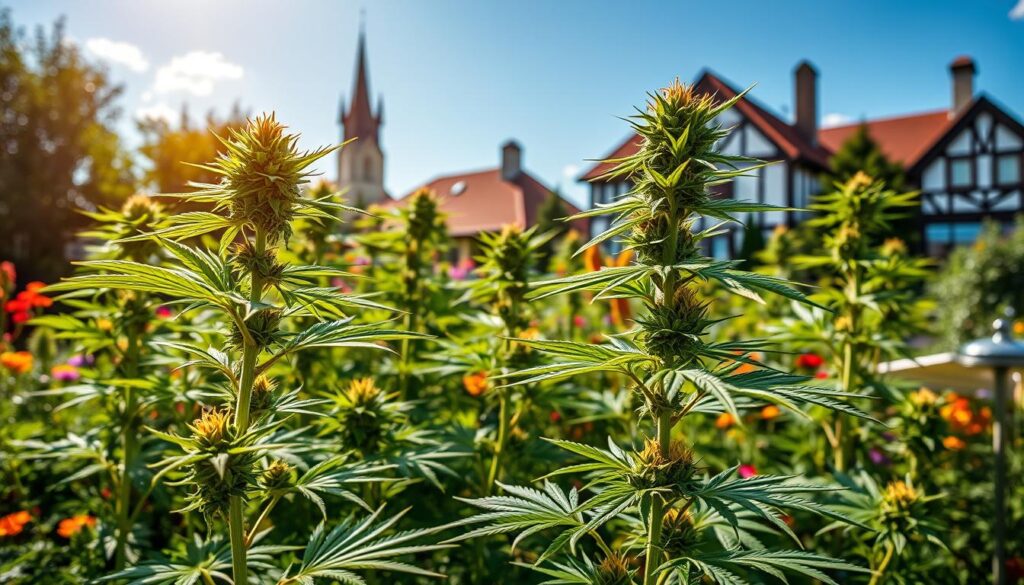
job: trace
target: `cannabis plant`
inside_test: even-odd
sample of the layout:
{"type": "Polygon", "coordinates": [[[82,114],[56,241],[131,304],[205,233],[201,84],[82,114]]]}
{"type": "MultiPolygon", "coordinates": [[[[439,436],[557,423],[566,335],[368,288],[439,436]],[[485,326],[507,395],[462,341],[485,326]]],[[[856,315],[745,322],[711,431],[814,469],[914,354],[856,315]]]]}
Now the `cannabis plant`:
{"type": "MultiPolygon", "coordinates": [[[[796,309],[798,319],[789,323],[793,338],[817,342],[830,352],[833,371],[843,393],[851,393],[872,389],[874,394],[892,401],[898,398],[894,390],[875,374],[882,357],[902,357],[904,338],[920,331],[925,308],[912,300],[912,289],[926,274],[927,262],[910,256],[901,241],[889,239],[879,245],[882,235],[888,232],[892,222],[904,216],[903,211],[915,204],[917,193],[898,193],[860,172],[833,192],[818,197],[811,207],[821,213],[808,224],[823,232],[821,256],[797,256],[794,261],[801,267],[825,271],[825,286],[814,298],[832,312],[796,309]]],[[[851,427],[857,423],[836,412],[832,420],[822,425],[832,447],[834,468],[841,472],[849,466],[853,448],[851,427]]]]}
{"type": "MultiPolygon", "coordinates": [[[[276,254],[289,238],[294,220],[327,221],[350,209],[325,197],[305,198],[300,190],[309,180],[310,166],[338,147],[301,152],[293,135],[271,115],[259,117],[220,140],[225,150],[214,162],[199,166],[221,178],[218,184],[197,184],[194,192],[172,196],[203,210],[171,216],[153,232],[124,238],[121,243],[156,244],[175,261],[165,268],[136,260],[93,260],[81,263],[89,272],[51,287],[56,291],[109,289],[157,296],[183,312],[210,311],[220,316],[223,334],[212,338],[220,347],[199,345],[188,338],[164,342],[164,346],[189,358],[182,364],[214,372],[220,385],[209,404],[183,434],[153,431],[152,435],[181,450],[165,457],[154,480],[168,479],[187,488],[185,511],[196,510],[206,518],[212,534],[204,547],[216,548],[213,525],[226,519],[233,583],[248,583],[249,548],[261,535],[262,521],[283,496],[299,495],[316,500],[318,493],[342,493],[344,481],[356,472],[337,459],[304,461],[300,454],[316,449],[300,428],[286,433],[284,427],[294,415],[319,416],[320,401],[300,397],[300,389],[278,388],[274,378],[295,354],[316,347],[353,347],[385,350],[384,342],[415,337],[413,333],[393,329],[384,323],[355,324],[349,310],[367,305],[361,297],[344,295],[315,283],[320,277],[351,276],[343,271],[319,266],[285,265],[276,254]],[[209,248],[180,241],[218,235],[219,245],[209,248]],[[302,473],[291,468],[294,462],[307,469],[302,473]]],[[[365,520],[350,519],[329,533],[321,526],[314,531],[301,564],[286,571],[282,582],[309,582],[318,577],[354,579],[352,570],[377,568],[423,574],[428,572],[390,558],[436,547],[398,546],[422,535],[422,531],[382,537],[398,517],[379,523],[379,509],[365,520]]],[[[145,581],[186,577],[190,568],[173,568],[159,562],[138,565],[112,577],[145,581]]],[[[261,554],[278,550],[261,548],[261,554]]]]}
{"type": "Polygon", "coordinates": [[[796,539],[783,517],[782,508],[807,511],[840,520],[844,517],[801,494],[835,489],[790,477],[737,477],[737,466],[715,473],[702,467],[698,453],[682,437],[692,413],[725,411],[740,421],[740,410],[773,404],[803,416],[800,404],[814,404],[863,416],[860,411],[839,401],[843,393],[806,384],[806,378],[763,367],[753,354],[766,348],[765,340],[715,342],[708,338],[715,321],[708,314],[714,299],[702,294],[709,283],[758,302],[765,291],[808,303],[804,295],[781,280],[738,270],[738,261],[718,261],[703,255],[706,239],[724,232],[720,224],[698,230],[700,217],[736,223],[736,214],[761,212],[772,207],[712,196],[711,188],[759,167],[759,162],[721,153],[716,147],[729,131],[715,121],[743,95],[724,102],[676,82],[654,95],[631,122],[642,141],[638,153],[615,161],[617,166],[604,178],[627,178],[635,187],[618,200],[576,217],[613,216],[612,226],[585,245],[583,250],[617,238],[635,254],[630,264],[538,283],[529,296],[534,299],[581,290],[593,292],[595,299],[635,298],[645,309],[635,317],[636,328],[598,344],[522,339],[515,341],[555,358],[552,363],[511,373],[514,385],[537,384],[595,372],[615,372],[627,378],[642,404],[638,414],[653,423],[650,434],[636,445],[620,445],[610,438],[606,448],[561,440],[552,442],[583,460],[550,473],[539,488],[503,485],[506,495],[467,500],[484,512],[459,523],[474,526],[463,538],[517,531],[513,546],[544,530],[554,533],[532,565],[558,583],[686,583],[703,578],[719,582],[738,582],[737,572],[759,571],[778,576],[789,570],[833,584],[825,569],[860,570],[845,562],[809,552],[765,549],[755,532],[767,526],[796,539]],[[549,480],[568,475],[582,478],[582,487],[565,491],[549,480]],[[720,522],[731,529],[717,532],[709,528],[720,522]]]}

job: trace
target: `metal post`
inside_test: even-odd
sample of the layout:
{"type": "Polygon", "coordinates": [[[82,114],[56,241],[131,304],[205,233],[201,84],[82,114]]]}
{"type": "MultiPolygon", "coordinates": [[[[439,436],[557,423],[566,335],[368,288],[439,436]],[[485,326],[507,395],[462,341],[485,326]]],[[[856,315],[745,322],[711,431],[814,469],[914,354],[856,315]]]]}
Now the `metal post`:
{"type": "Polygon", "coordinates": [[[993,562],[993,581],[995,585],[1006,585],[1006,553],[1005,549],[1006,527],[1006,457],[1005,448],[1008,436],[1006,423],[1009,368],[1005,366],[996,366],[994,370],[994,408],[993,443],[995,475],[994,482],[995,493],[994,498],[995,511],[994,526],[994,536],[995,546],[993,562]]]}

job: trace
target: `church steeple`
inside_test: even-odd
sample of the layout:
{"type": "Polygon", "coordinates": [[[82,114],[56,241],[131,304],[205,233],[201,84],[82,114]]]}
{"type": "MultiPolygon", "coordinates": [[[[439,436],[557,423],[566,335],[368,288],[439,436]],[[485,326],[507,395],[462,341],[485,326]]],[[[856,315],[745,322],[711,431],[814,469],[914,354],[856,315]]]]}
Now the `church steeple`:
{"type": "Polygon", "coordinates": [[[370,140],[377,141],[380,123],[380,111],[376,115],[372,112],[370,96],[368,74],[366,62],[365,33],[361,28],[359,35],[356,62],[356,71],[350,108],[343,116],[344,134],[344,139],[358,138],[360,140],[370,140]]]}
{"type": "Polygon", "coordinates": [[[338,151],[338,186],[347,191],[346,196],[350,204],[360,207],[390,199],[384,188],[384,156],[381,146],[379,133],[383,117],[383,100],[379,98],[376,113],[372,109],[366,53],[366,36],[362,26],[359,33],[352,95],[340,100],[340,121],[343,126],[342,136],[345,141],[356,139],[338,151]]]}

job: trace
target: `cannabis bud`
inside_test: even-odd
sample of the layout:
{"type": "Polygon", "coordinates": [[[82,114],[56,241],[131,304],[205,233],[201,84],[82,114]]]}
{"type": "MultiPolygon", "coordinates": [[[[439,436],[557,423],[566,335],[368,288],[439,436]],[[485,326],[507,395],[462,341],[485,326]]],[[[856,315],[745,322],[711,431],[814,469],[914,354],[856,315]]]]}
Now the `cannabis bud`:
{"type": "MultiPolygon", "coordinates": [[[[282,310],[277,308],[263,308],[255,312],[245,320],[245,327],[255,346],[261,350],[266,348],[278,340],[281,334],[280,329],[280,323],[282,315],[282,310]]],[[[231,342],[236,347],[241,347],[245,345],[245,335],[234,324],[231,336],[231,342]]]]}
{"type": "Polygon", "coordinates": [[[341,441],[346,446],[363,452],[374,451],[397,414],[395,410],[389,407],[388,396],[377,386],[372,378],[354,379],[345,390],[337,397],[338,409],[337,416],[341,441]]]}
{"type": "Polygon", "coordinates": [[[229,499],[234,496],[245,497],[250,485],[254,481],[253,472],[256,457],[252,452],[232,453],[232,449],[237,446],[236,430],[232,424],[230,411],[226,409],[212,409],[204,412],[201,417],[188,426],[192,432],[192,441],[196,455],[202,455],[188,467],[189,474],[182,483],[191,483],[196,490],[188,496],[190,503],[188,509],[198,509],[206,515],[224,512],[228,508],[229,499]]]}
{"type": "Polygon", "coordinates": [[[408,209],[408,221],[407,234],[410,239],[416,241],[428,240],[436,231],[442,219],[438,209],[438,202],[435,193],[427,188],[422,188],[411,194],[408,209]]]}
{"type": "Polygon", "coordinates": [[[281,460],[275,460],[265,469],[260,477],[259,482],[259,486],[269,494],[280,493],[285,492],[294,485],[296,478],[294,467],[281,460]]]}
{"type": "Polygon", "coordinates": [[[632,582],[632,574],[629,568],[629,562],[627,557],[623,554],[613,552],[598,564],[595,585],[630,585],[632,582]]]}
{"type": "Polygon", "coordinates": [[[120,225],[116,227],[120,240],[117,244],[119,248],[118,257],[130,259],[137,262],[145,262],[158,252],[160,248],[158,241],[152,238],[124,241],[124,240],[144,235],[149,232],[164,218],[163,208],[147,195],[139,193],[128,198],[122,206],[121,213],[120,225]]]}
{"type": "Polygon", "coordinates": [[[233,246],[231,258],[236,274],[243,275],[254,275],[260,278],[265,285],[274,286],[279,283],[285,266],[277,261],[275,250],[269,248],[262,251],[257,251],[254,245],[246,238],[233,246]]]}
{"type": "Polygon", "coordinates": [[[290,224],[298,207],[306,203],[302,201],[301,186],[308,181],[310,165],[334,149],[323,149],[312,152],[299,152],[296,146],[298,135],[285,134],[285,127],[271,114],[258,117],[241,130],[230,130],[230,138],[220,140],[227,148],[209,168],[223,177],[220,186],[211,186],[208,192],[219,199],[218,207],[228,206],[231,219],[238,225],[247,225],[264,234],[271,243],[287,238],[290,234],[290,224]]]}
{"type": "Polygon", "coordinates": [[[688,511],[684,512],[676,508],[670,508],[664,512],[662,524],[662,546],[669,554],[670,558],[680,557],[692,552],[693,548],[699,541],[699,533],[694,525],[692,516],[688,511]]]}
{"type": "Polygon", "coordinates": [[[632,473],[627,478],[631,485],[639,489],[645,489],[668,488],[677,490],[692,479],[696,471],[692,452],[681,443],[675,441],[671,444],[667,455],[662,454],[661,446],[657,440],[647,439],[643,450],[634,454],[634,465],[632,473]]]}
{"type": "Polygon", "coordinates": [[[263,374],[261,374],[255,378],[253,383],[250,401],[250,408],[253,416],[257,416],[268,409],[273,404],[274,398],[274,393],[276,389],[276,382],[263,374]]]}

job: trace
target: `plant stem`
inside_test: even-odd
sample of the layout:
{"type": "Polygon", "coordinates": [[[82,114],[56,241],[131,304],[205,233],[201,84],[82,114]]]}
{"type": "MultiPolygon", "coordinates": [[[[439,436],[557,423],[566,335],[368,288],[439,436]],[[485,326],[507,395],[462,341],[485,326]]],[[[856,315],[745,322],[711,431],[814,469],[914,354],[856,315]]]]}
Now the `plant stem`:
{"type": "MultiPolygon", "coordinates": [[[[238,434],[243,434],[248,431],[251,395],[259,349],[250,336],[246,336],[246,341],[243,347],[242,368],[235,408],[235,427],[238,434]]],[[[243,585],[247,584],[247,563],[246,559],[247,545],[244,522],[244,505],[240,496],[232,496],[229,500],[229,531],[232,556],[233,580],[236,585],[243,585]]],[[[262,300],[263,284],[261,276],[254,272],[250,273],[250,304],[256,304],[262,300]]],[[[262,230],[256,228],[254,246],[256,255],[262,255],[266,247],[266,236],[262,230]]]]}
{"type": "Polygon", "coordinates": [[[894,549],[892,544],[887,544],[885,554],[877,569],[874,570],[868,585],[876,585],[881,582],[881,579],[886,569],[892,558],[894,549]]]}
{"type": "Polygon", "coordinates": [[[487,481],[486,493],[490,494],[493,490],[494,483],[499,479],[499,470],[501,465],[503,452],[507,442],[508,428],[509,424],[508,419],[508,400],[507,389],[502,389],[499,401],[499,420],[498,435],[487,481]]]}
{"type": "Polygon", "coordinates": [[[245,539],[245,543],[246,547],[250,547],[260,525],[266,518],[279,501],[281,496],[275,494],[265,507],[259,516],[252,525],[248,534],[245,539]]]}
{"type": "MultiPolygon", "coordinates": [[[[643,585],[655,585],[657,581],[657,574],[656,569],[660,565],[661,551],[660,541],[664,511],[664,499],[659,495],[652,495],[647,542],[643,585]]],[[[666,458],[670,455],[672,416],[670,411],[666,410],[659,414],[657,421],[657,435],[662,456],[666,458]]]]}
{"type": "MultiPolygon", "coordinates": [[[[131,386],[125,388],[125,401],[124,420],[122,424],[122,472],[118,482],[117,519],[117,534],[115,542],[114,564],[115,572],[125,568],[127,554],[126,550],[128,538],[134,518],[131,512],[131,492],[132,484],[130,475],[137,449],[135,422],[135,412],[137,408],[137,398],[131,386]]],[[[128,340],[128,345],[123,364],[125,373],[130,379],[137,375],[138,353],[138,338],[132,334],[128,340]]]]}

